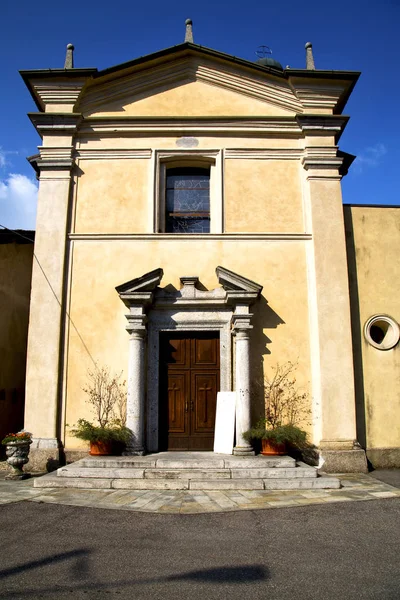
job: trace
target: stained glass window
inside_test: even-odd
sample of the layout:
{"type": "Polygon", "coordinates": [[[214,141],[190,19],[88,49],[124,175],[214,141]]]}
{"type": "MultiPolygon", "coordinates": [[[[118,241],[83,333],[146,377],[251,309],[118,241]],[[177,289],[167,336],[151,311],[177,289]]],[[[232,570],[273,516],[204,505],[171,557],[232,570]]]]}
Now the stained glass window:
{"type": "Polygon", "coordinates": [[[166,232],[175,233],[210,233],[210,172],[208,168],[175,168],[167,170],[166,179],[166,232]]]}

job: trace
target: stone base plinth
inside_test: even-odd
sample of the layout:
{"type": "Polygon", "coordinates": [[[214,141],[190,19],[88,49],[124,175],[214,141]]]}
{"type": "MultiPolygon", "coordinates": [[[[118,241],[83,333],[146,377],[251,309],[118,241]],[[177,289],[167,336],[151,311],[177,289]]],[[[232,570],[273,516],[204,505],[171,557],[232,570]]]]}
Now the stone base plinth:
{"type": "Polygon", "coordinates": [[[254,456],[255,454],[254,450],[253,450],[252,446],[235,446],[233,450],[233,455],[238,456],[254,456]]]}
{"type": "Polygon", "coordinates": [[[121,454],[124,456],[144,456],[146,453],[145,449],[141,447],[137,448],[132,447],[127,447],[125,451],[121,454]]]}
{"type": "Polygon", "coordinates": [[[58,440],[55,438],[33,438],[29,454],[29,461],[25,467],[25,471],[37,471],[41,472],[46,471],[50,472],[55,470],[61,466],[62,462],[60,455],[60,450],[58,440]]]}
{"type": "Polygon", "coordinates": [[[321,448],[320,454],[325,461],[322,467],[322,471],[329,473],[367,473],[368,469],[365,451],[361,449],[343,450],[328,450],[321,448]]]}
{"type": "Polygon", "coordinates": [[[381,469],[400,468],[400,449],[398,446],[393,448],[367,448],[366,453],[368,460],[375,469],[381,469]]]}
{"type": "Polygon", "coordinates": [[[89,448],[85,449],[64,449],[64,452],[65,464],[69,464],[77,461],[81,459],[86,458],[89,456],[89,448]]]}
{"type": "Polygon", "coordinates": [[[50,472],[55,470],[61,466],[60,453],[58,448],[52,449],[31,448],[29,455],[29,461],[25,467],[26,471],[41,472],[45,471],[50,472]]]}

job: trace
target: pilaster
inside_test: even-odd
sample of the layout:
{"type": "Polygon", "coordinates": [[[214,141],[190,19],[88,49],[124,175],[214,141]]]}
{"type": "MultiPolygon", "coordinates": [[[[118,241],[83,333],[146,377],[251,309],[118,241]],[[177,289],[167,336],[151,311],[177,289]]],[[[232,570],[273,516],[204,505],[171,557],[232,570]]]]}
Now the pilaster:
{"type": "Polygon", "coordinates": [[[305,169],[313,237],[313,250],[308,254],[309,266],[310,322],[312,362],[320,367],[314,370],[313,381],[313,396],[319,413],[314,416],[318,423],[314,431],[315,437],[314,442],[319,445],[325,461],[324,469],[328,471],[366,471],[365,455],[356,441],[355,399],[347,263],[341,189],[341,176],[339,172],[343,159],[338,154],[335,144],[336,134],[332,138],[331,145],[320,146],[314,136],[328,135],[332,125],[330,120],[314,122],[315,128],[311,131],[312,119],[308,117],[305,121],[305,155],[302,162],[305,169]]]}
{"type": "Polygon", "coordinates": [[[36,163],[39,174],[39,187],[33,269],[27,356],[25,415],[25,428],[33,433],[34,443],[31,449],[32,461],[38,468],[45,469],[47,460],[58,461],[58,433],[60,369],[61,357],[60,353],[63,317],[63,301],[66,236],[71,180],[73,138],[80,116],[76,115],[66,123],[63,115],[47,115],[39,114],[37,119],[40,124],[39,133],[44,136],[45,141],[43,146],[39,147],[40,155],[36,163]],[[57,140],[56,145],[52,143],[56,135],[57,140]]]}

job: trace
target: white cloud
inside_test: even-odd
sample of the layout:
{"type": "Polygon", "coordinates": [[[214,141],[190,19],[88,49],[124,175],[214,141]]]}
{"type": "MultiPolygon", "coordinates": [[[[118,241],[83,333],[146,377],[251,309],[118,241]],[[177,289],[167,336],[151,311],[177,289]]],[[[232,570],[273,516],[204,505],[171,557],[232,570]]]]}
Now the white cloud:
{"type": "Polygon", "coordinates": [[[363,171],[364,167],[369,168],[374,168],[379,166],[382,162],[383,157],[387,154],[387,150],[386,146],[382,143],[377,143],[376,145],[366,148],[362,153],[358,155],[354,164],[356,169],[356,172],[360,173],[363,171]]]}
{"type": "MultiPolygon", "coordinates": [[[[34,229],[36,218],[37,194],[38,189],[36,184],[26,176],[21,174],[12,173],[0,180],[0,224],[11,229],[34,229]]],[[[0,152],[0,166],[1,164],[1,154],[0,152]]]]}
{"type": "Polygon", "coordinates": [[[4,150],[0,145],[0,168],[5,168],[6,166],[10,164],[10,163],[7,159],[7,155],[14,155],[18,154],[18,151],[8,151],[4,150]]]}

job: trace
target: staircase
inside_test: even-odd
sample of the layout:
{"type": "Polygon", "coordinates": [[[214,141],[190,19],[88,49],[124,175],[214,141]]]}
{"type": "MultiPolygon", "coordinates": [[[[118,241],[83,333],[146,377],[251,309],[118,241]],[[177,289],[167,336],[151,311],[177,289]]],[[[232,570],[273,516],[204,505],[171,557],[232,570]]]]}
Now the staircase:
{"type": "Polygon", "coordinates": [[[319,476],[316,469],[287,456],[269,457],[261,456],[243,457],[207,452],[166,452],[140,457],[133,456],[125,457],[87,457],[39,478],[35,478],[34,488],[122,489],[151,490],[284,490],[309,489],[340,489],[340,482],[337,478],[319,476]]]}

